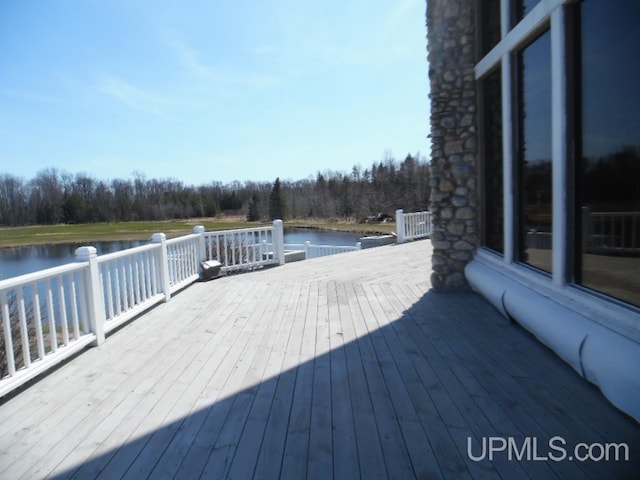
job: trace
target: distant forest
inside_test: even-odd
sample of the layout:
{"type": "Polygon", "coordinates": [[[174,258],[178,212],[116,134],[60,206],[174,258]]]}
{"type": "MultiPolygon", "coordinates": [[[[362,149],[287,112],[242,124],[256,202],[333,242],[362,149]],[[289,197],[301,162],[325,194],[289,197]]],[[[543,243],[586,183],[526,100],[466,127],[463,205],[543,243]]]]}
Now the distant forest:
{"type": "Polygon", "coordinates": [[[390,158],[374,163],[368,168],[354,166],[350,172],[325,171],[307,179],[294,181],[276,179],[272,182],[213,182],[199,186],[187,185],[176,179],[150,179],[135,171],[130,179],[99,180],[86,173],[70,173],[51,168],[38,172],[34,178],[29,180],[7,174],[0,174],[0,226],[11,226],[130,221],[151,221],[205,217],[214,217],[223,213],[246,215],[248,220],[268,220],[277,216],[283,218],[349,218],[357,220],[380,213],[392,213],[400,207],[408,211],[428,210],[430,187],[429,163],[418,155],[409,155],[400,162],[390,158]]]}

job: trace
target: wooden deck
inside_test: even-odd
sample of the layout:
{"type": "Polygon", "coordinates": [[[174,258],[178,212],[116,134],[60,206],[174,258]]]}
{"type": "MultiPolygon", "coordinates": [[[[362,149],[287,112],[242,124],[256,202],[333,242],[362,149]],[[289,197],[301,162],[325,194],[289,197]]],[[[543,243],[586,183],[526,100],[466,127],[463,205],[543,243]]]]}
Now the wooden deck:
{"type": "Polygon", "coordinates": [[[638,424],[614,409],[600,393],[518,326],[503,319],[484,300],[473,294],[436,294],[429,291],[430,241],[417,242],[349,253],[196,284],[111,335],[103,346],[87,351],[0,405],[0,479],[74,478],[261,478],[452,478],[515,479],[522,478],[631,478],[640,471],[640,430],[638,424]],[[511,459],[505,451],[495,453],[493,460],[474,461],[467,450],[470,436],[473,456],[480,457],[483,439],[512,437],[517,447],[537,442],[537,457],[560,454],[547,446],[552,436],[566,440],[567,457],[577,443],[627,443],[631,460],[591,462],[511,459]]]}

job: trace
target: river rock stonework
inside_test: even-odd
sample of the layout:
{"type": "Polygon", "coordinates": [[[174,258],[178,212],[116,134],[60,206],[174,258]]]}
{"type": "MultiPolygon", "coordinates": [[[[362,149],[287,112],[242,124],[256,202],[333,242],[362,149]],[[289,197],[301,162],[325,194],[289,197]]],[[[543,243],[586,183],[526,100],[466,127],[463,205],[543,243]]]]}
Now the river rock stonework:
{"type": "Polygon", "coordinates": [[[431,123],[432,167],[430,209],[433,220],[432,242],[433,246],[433,270],[431,278],[433,289],[440,291],[463,291],[469,289],[464,273],[464,267],[473,258],[478,242],[477,154],[476,101],[476,85],[474,77],[475,51],[475,0],[427,0],[428,53],[431,107],[431,123]]]}

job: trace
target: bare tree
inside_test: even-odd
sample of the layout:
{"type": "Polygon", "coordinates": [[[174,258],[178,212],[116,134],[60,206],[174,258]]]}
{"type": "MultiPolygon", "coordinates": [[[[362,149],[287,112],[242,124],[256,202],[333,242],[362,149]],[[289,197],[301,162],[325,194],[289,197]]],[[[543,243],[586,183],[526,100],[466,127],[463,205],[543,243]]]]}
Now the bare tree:
{"type": "Polygon", "coordinates": [[[326,170],[304,179],[295,181],[283,181],[278,178],[274,184],[263,182],[234,182],[227,184],[215,182],[199,186],[189,186],[176,179],[147,179],[142,172],[134,172],[132,179],[115,179],[108,182],[97,180],[86,173],[71,174],[53,169],[42,170],[28,183],[10,175],[0,175],[0,225],[11,226],[34,224],[79,223],[142,220],[163,220],[214,216],[223,211],[255,215],[255,205],[263,205],[265,215],[281,217],[286,214],[291,217],[360,218],[381,213],[391,213],[400,207],[408,211],[425,210],[428,206],[430,183],[428,162],[418,154],[407,156],[398,164],[387,151],[382,161],[373,162],[368,169],[356,164],[349,173],[326,170]]]}

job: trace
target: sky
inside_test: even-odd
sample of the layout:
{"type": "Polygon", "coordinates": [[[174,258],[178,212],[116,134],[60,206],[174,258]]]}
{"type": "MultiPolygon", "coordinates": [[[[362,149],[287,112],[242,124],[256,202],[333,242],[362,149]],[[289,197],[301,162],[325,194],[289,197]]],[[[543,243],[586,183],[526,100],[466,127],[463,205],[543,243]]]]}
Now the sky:
{"type": "Polygon", "coordinates": [[[173,178],[195,186],[210,182],[297,180],[328,170],[349,172],[354,165],[367,166],[390,157],[401,160],[409,153],[429,157],[429,91],[424,0],[142,0],[3,0],[0,4],[0,173],[30,179],[45,168],[88,174],[97,179],[131,178],[135,174],[158,179],[173,178]]]}

